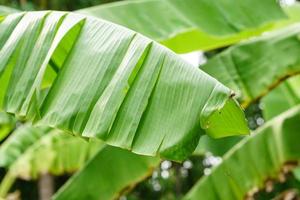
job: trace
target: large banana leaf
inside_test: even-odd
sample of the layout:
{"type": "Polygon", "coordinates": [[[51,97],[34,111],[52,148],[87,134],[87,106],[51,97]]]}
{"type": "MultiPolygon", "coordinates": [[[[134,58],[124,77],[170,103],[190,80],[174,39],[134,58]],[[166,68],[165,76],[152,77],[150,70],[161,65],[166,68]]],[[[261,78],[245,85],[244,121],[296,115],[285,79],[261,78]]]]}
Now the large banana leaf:
{"type": "Polygon", "coordinates": [[[299,89],[300,85],[300,75],[293,77],[285,81],[272,91],[262,98],[261,102],[262,104],[263,110],[262,110],[265,120],[268,120],[289,109],[295,106],[300,104],[300,93],[299,89]]]}
{"type": "Polygon", "coordinates": [[[300,30],[300,24],[298,23],[277,31],[271,32],[252,40],[231,47],[212,58],[204,65],[202,69],[219,80],[227,86],[235,90],[243,103],[244,107],[253,101],[265,95],[282,81],[292,76],[300,73],[300,42],[299,38],[300,30]]]}
{"type": "Polygon", "coordinates": [[[204,200],[222,199],[226,196],[226,199],[244,199],[248,192],[255,190],[253,189],[264,187],[264,182],[267,180],[277,179],[279,174],[285,165],[296,162],[300,160],[299,129],[300,131],[300,105],[295,108],[291,109],[279,116],[268,122],[262,127],[257,130],[252,136],[245,138],[235,146],[224,156],[223,161],[220,165],[213,169],[211,174],[202,178],[192,189],[186,196],[185,199],[206,199],[204,200]]]}
{"type": "Polygon", "coordinates": [[[151,155],[159,155],[172,159],[181,160],[193,151],[204,128],[210,136],[219,137],[248,133],[243,112],[232,97],[232,92],[217,81],[184,61],[173,52],[141,35],[127,29],[102,20],[77,14],[47,11],[22,13],[7,16],[0,25],[0,72],[1,76],[0,81],[0,103],[7,112],[14,113],[18,116],[31,119],[41,124],[57,128],[87,137],[96,137],[112,145],[128,149],[140,154],[151,155]]]}
{"type": "Polygon", "coordinates": [[[120,2],[102,5],[85,9],[79,10],[79,12],[102,18],[130,28],[160,42],[166,46],[179,53],[183,53],[201,49],[207,50],[229,45],[241,40],[261,33],[272,28],[274,21],[284,18],[284,14],[277,4],[275,0],[267,0],[263,1],[257,0],[231,0],[227,1],[217,0],[213,1],[207,0],[133,0],[131,1],[120,2]]]}
{"type": "Polygon", "coordinates": [[[137,155],[130,152],[113,147],[108,147],[98,152],[98,154],[82,169],[69,180],[58,192],[53,198],[55,200],[63,200],[67,199],[72,200],[80,200],[84,199],[95,200],[102,199],[100,200],[118,199],[118,197],[130,190],[139,182],[151,174],[152,170],[159,164],[159,159],[155,158],[137,155]]]}

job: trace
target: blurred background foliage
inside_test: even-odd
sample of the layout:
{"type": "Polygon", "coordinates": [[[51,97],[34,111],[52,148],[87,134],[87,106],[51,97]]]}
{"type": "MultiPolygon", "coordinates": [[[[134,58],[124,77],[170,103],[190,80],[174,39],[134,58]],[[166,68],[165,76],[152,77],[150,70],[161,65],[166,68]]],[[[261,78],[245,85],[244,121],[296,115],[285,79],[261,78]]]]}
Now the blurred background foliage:
{"type": "Polygon", "coordinates": [[[119,0],[1,0],[0,3],[2,5],[4,5],[22,10],[66,10],[71,11],[83,8],[97,5],[111,2],[118,1],[119,0]]]}
{"type": "MultiPolygon", "coordinates": [[[[169,161],[163,161],[158,168],[154,170],[152,174],[145,180],[137,185],[134,189],[124,196],[120,197],[121,200],[147,200],[160,199],[167,200],[180,199],[196,182],[201,176],[209,174],[211,172],[211,168],[219,164],[222,160],[220,155],[215,155],[207,151],[205,154],[191,157],[182,163],[177,163],[169,161]]],[[[0,4],[22,10],[64,10],[71,11],[83,8],[116,1],[118,0],[0,0],[0,4]]],[[[289,192],[291,197],[290,199],[300,199],[300,169],[298,172],[288,174],[282,182],[271,182],[269,187],[267,187],[260,191],[256,192],[254,196],[250,198],[259,199],[281,199],[280,195],[289,192]]],[[[17,180],[11,190],[10,199],[19,199],[30,200],[39,199],[39,181],[31,181],[17,180]]],[[[260,126],[265,122],[262,116],[260,103],[257,102],[247,108],[246,113],[249,125],[249,127],[253,130],[260,126]]],[[[71,176],[67,174],[59,177],[52,177],[54,184],[54,189],[57,190],[71,176]]],[[[223,50],[224,49],[219,49],[210,52],[206,52],[202,58],[205,60],[210,57],[223,50]]],[[[2,179],[5,173],[5,169],[0,169],[0,179],[2,179]]]]}

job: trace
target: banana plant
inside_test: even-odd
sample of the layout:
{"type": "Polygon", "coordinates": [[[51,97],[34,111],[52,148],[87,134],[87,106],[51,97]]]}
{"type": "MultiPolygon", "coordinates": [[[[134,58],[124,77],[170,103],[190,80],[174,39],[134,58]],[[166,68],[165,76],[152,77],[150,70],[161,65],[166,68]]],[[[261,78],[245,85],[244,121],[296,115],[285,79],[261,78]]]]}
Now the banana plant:
{"type": "MultiPolygon", "coordinates": [[[[200,69],[193,67],[163,45],[181,53],[198,49],[207,50],[226,46],[269,30],[282,28],[296,21],[294,9],[288,9],[289,19],[274,1],[221,1],[209,2],[197,0],[143,0],[116,3],[79,11],[77,13],[50,11],[32,12],[23,12],[1,15],[0,32],[0,107],[6,112],[16,115],[18,119],[32,121],[38,134],[32,133],[28,138],[14,132],[0,149],[0,162],[10,168],[0,193],[5,196],[15,177],[36,178],[40,173],[49,172],[56,174],[79,170],[55,195],[53,199],[115,199],[129,190],[150,173],[152,168],[158,165],[160,159],[146,156],[157,156],[179,161],[184,159],[193,152],[200,138],[205,132],[210,136],[217,138],[234,135],[244,135],[249,133],[242,109],[234,98],[235,93],[231,89],[236,90],[239,99],[245,107],[263,96],[288,77],[299,73],[299,61],[297,57],[299,50],[299,24],[293,25],[231,47],[211,59],[200,69]],[[89,140],[99,139],[111,146],[101,147],[90,156],[86,156],[85,149],[91,145],[77,136],[89,140]],[[84,155],[74,167],[66,151],[84,155]],[[45,157],[49,158],[47,164],[39,161],[45,157]],[[114,24],[107,20],[129,27],[133,30],[114,24]],[[74,141],[75,145],[65,145],[69,141],[74,141]],[[81,187],[85,182],[91,182],[87,187],[81,187]],[[132,12],[124,17],[126,9],[132,12]],[[64,134],[66,132],[76,135],[76,137],[64,134]],[[262,73],[268,68],[270,73],[262,73]],[[94,15],[98,18],[88,16],[84,14],[94,15]],[[18,143],[20,137],[24,143],[18,143]],[[271,70],[275,65],[278,70],[271,70]],[[144,34],[152,39],[148,38],[137,32],[144,34]],[[113,175],[120,179],[112,179],[113,175]],[[252,84],[254,78],[258,81],[252,84]]],[[[231,199],[239,199],[245,197],[253,188],[261,187],[264,180],[276,177],[286,162],[297,161],[299,152],[295,132],[300,111],[298,107],[274,119],[238,144],[225,155],[223,163],[213,171],[211,175],[203,178],[187,195],[186,199],[216,199],[224,197],[231,199]],[[265,159],[254,161],[255,167],[249,165],[244,159],[252,157],[258,150],[265,159]],[[239,179],[243,172],[247,172],[245,179],[239,179]],[[220,182],[221,188],[215,186],[220,182]],[[237,162],[241,167],[237,168],[237,162]]]]}
{"type": "MultiPolygon", "coordinates": [[[[192,189],[186,196],[185,199],[196,199],[200,198],[209,199],[221,199],[224,197],[231,199],[251,199],[256,192],[270,184],[272,184],[277,181],[282,181],[282,176],[296,168],[300,159],[298,140],[298,128],[300,112],[299,103],[299,76],[288,78],[291,76],[297,75],[299,70],[298,55],[290,52],[296,52],[299,47],[298,32],[298,24],[283,29],[266,34],[266,35],[234,46],[222,52],[214,57],[202,68],[211,75],[218,76],[220,81],[227,85],[237,89],[240,93],[240,99],[245,106],[265,95],[262,99],[262,111],[267,122],[264,126],[255,131],[252,135],[243,139],[237,145],[232,145],[233,140],[223,141],[219,147],[234,146],[223,157],[223,163],[215,168],[210,175],[203,177],[192,189]],[[262,73],[265,69],[269,69],[268,73],[262,73]],[[245,158],[249,159],[251,163],[244,161],[245,158]],[[217,69],[223,72],[218,74],[217,69]],[[257,84],[252,84],[254,79],[257,84]],[[250,96],[248,91],[253,91],[250,96]],[[219,63],[219,65],[213,65],[213,63],[219,63]],[[243,75],[248,73],[248,77],[243,75]],[[279,58],[277,55],[284,56],[279,58]],[[275,66],[276,70],[272,70],[275,66]]],[[[218,146],[211,145],[211,139],[204,143],[200,143],[198,149],[203,151],[203,147],[207,147],[213,152],[218,152],[218,146]]]]}

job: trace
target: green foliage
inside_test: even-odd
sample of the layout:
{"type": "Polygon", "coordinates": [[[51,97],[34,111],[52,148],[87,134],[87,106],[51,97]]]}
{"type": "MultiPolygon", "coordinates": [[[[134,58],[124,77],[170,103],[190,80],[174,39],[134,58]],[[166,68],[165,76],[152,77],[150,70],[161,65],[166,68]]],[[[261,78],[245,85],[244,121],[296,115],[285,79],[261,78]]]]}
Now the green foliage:
{"type": "Polygon", "coordinates": [[[89,161],[85,167],[70,179],[68,183],[64,186],[55,199],[65,199],[66,194],[70,199],[82,199],[86,198],[93,199],[98,199],[99,195],[103,199],[111,199],[125,192],[149,174],[160,162],[158,158],[139,156],[123,150],[112,147],[105,147],[100,141],[92,141],[88,142],[80,138],[69,135],[53,129],[38,127],[33,127],[29,125],[23,125],[13,132],[0,148],[0,166],[5,167],[9,169],[0,186],[0,196],[4,198],[17,177],[28,180],[38,178],[41,174],[50,173],[55,175],[59,175],[67,173],[72,173],[80,169],[89,161]],[[84,193],[80,188],[87,180],[90,184],[90,187],[85,187],[84,193]],[[95,191],[100,185],[102,190],[95,191]],[[113,175],[119,179],[112,179],[113,175]]]}
{"type": "Polygon", "coordinates": [[[299,38],[300,24],[295,24],[277,31],[272,32],[261,37],[233,46],[222,52],[208,61],[202,68],[207,73],[215,77],[227,86],[235,90],[243,103],[244,107],[248,105],[252,102],[265,95],[282,81],[300,72],[300,61],[298,55],[300,52],[300,43],[299,38]],[[255,80],[255,84],[253,84],[253,80],[255,80]]]}
{"type": "Polygon", "coordinates": [[[263,111],[264,117],[267,121],[268,120],[287,110],[292,107],[297,106],[300,102],[300,93],[298,89],[300,84],[300,79],[299,75],[285,81],[272,91],[265,96],[262,100],[263,111]]]}
{"type": "Polygon", "coordinates": [[[300,127],[299,118],[300,120],[300,107],[298,106],[295,108],[291,109],[270,121],[256,131],[250,136],[244,139],[230,150],[223,158],[223,162],[213,170],[211,174],[202,178],[187,195],[185,199],[197,199],[201,196],[203,198],[208,200],[213,199],[219,199],[223,197],[230,199],[244,199],[246,195],[252,195],[250,191],[256,191],[256,188],[264,187],[264,181],[271,179],[277,179],[280,172],[290,165],[289,163],[297,163],[300,158],[300,147],[298,141],[299,136],[298,131],[300,127]]]}
{"type": "Polygon", "coordinates": [[[22,125],[16,129],[0,147],[0,166],[9,169],[0,186],[0,196],[4,197],[17,177],[28,180],[38,178],[40,174],[49,173],[58,175],[73,172],[77,170],[88,160],[94,155],[96,151],[103,146],[97,142],[89,143],[80,138],[69,135],[58,131],[43,127],[33,127],[30,124],[22,125]]]}
{"type": "Polygon", "coordinates": [[[69,180],[58,192],[53,198],[55,200],[71,199],[76,200],[86,199],[93,200],[104,199],[102,200],[111,199],[116,199],[120,196],[133,188],[137,182],[139,182],[148,176],[159,163],[159,159],[157,158],[143,156],[137,155],[127,151],[113,147],[106,147],[101,149],[89,163],[69,180]],[[85,186],[83,191],[82,189],[83,185],[85,186]]]}
{"type": "Polygon", "coordinates": [[[193,0],[134,0],[114,3],[97,6],[81,10],[78,12],[102,18],[119,24],[141,33],[159,42],[178,53],[184,53],[196,50],[208,50],[230,45],[251,36],[258,35],[267,30],[272,29],[275,20],[285,19],[285,16],[275,1],[245,0],[241,1],[231,0],[226,2],[218,0],[213,1],[193,0]],[[268,8],[268,12],[264,11],[268,8]]]}
{"type": "Polygon", "coordinates": [[[80,168],[85,162],[91,158],[98,149],[103,146],[97,142],[89,143],[80,138],[71,136],[61,132],[47,128],[37,127],[33,127],[29,125],[24,125],[13,132],[7,140],[1,145],[0,152],[1,157],[0,162],[0,166],[9,168],[14,176],[23,178],[24,179],[32,179],[37,178],[40,174],[50,172],[57,175],[61,174],[74,172],[80,168]]]}
{"type": "MultiPolygon", "coordinates": [[[[0,166],[9,169],[0,186],[0,197],[5,196],[17,178],[34,179],[45,173],[58,175],[76,172],[52,199],[175,199],[182,198],[199,177],[203,176],[184,199],[240,199],[249,198],[260,199],[283,198],[288,194],[297,196],[300,188],[298,164],[300,153],[298,136],[300,111],[299,102],[299,77],[287,78],[299,74],[299,60],[300,4],[281,9],[275,0],[230,0],[226,1],[186,0],[132,0],[93,7],[80,10],[76,13],[52,11],[34,12],[21,12],[4,6],[0,7],[0,109],[17,116],[19,123],[11,116],[0,112],[0,140],[7,138],[0,146],[0,166]],[[206,53],[209,61],[199,69],[190,65],[166,47],[180,53],[196,50],[214,50],[206,53]],[[234,90],[243,106],[247,108],[246,113],[250,129],[255,130],[251,136],[245,136],[214,139],[208,136],[217,138],[234,135],[246,135],[249,130],[242,110],[236,101],[232,89],[234,90]],[[192,156],[181,164],[169,161],[161,161],[158,157],[181,161],[193,152],[198,143],[195,154],[202,155],[201,159],[192,156]],[[220,160],[224,161],[211,170],[220,160]],[[210,160],[218,160],[215,164],[210,160]],[[249,40],[239,41],[258,36],[249,40]]],[[[66,0],[39,1],[23,0],[3,2],[20,10],[45,9],[72,10],[107,2],[103,0],[72,1],[66,0]]]]}
{"type": "Polygon", "coordinates": [[[75,14],[60,12],[30,12],[6,16],[0,26],[0,44],[2,44],[0,66],[1,77],[0,82],[7,83],[0,97],[0,101],[6,111],[36,122],[40,124],[57,128],[90,138],[98,138],[111,145],[129,149],[136,153],[147,155],[160,155],[169,159],[182,160],[194,150],[204,129],[210,135],[216,137],[244,134],[249,132],[241,109],[231,95],[231,90],[225,87],[215,79],[208,76],[199,69],[195,68],[164,47],[139,34],[119,26],[98,19],[75,14]],[[55,70],[60,72],[51,76],[55,70]]]}
{"type": "Polygon", "coordinates": [[[118,0],[20,0],[1,0],[0,3],[1,4],[18,9],[23,10],[76,10],[81,8],[88,7],[101,4],[103,3],[107,3],[112,2],[118,0]]]}

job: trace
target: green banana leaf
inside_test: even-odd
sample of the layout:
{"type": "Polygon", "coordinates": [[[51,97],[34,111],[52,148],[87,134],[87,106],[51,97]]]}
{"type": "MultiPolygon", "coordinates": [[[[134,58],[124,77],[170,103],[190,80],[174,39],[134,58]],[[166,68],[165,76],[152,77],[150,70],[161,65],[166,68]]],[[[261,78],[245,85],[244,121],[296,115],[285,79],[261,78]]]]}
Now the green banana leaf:
{"type": "Polygon", "coordinates": [[[8,139],[0,146],[0,166],[8,168],[18,177],[25,179],[33,179],[37,178],[39,174],[48,172],[55,174],[71,173],[77,170],[88,160],[89,160],[102,145],[97,142],[87,142],[81,138],[75,137],[59,131],[43,127],[33,127],[28,124],[20,127],[10,135],[8,139]]]}
{"type": "Polygon", "coordinates": [[[22,125],[13,132],[9,137],[0,147],[0,167],[4,167],[8,169],[8,172],[1,182],[0,189],[0,196],[5,198],[5,196],[14,182],[15,178],[30,179],[34,179],[38,178],[40,174],[49,173],[56,175],[75,172],[86,163],[86,161],[93,157],[97,151],[103,147],[102,143],[94,141],[89,143],[81,138],[76,137],[63,133],[59,131],[44,127],[33,127],[29,124],[22,125]]]}
{"type": "Polygon", "coordinates": [[[54,195],[53,200],[63,200],[67,199],[72,200],[80,200],[84,199],[95,200],[101,199],[102,200],[118,199],[123,194],[131,190],[134,186],[152,173],[152,171],[160,162],[158,158],[137,155],[125,150],[120,149],[108,146],[101,150],[100,150],[94,158],[83,168],[76,174],[54,195]]]}
{"type": "Polygon", "coordinates": [[[300,32],[300,24],[298,23],[282,29],[268,33],[263,36],[233,46],[218,54],[212,58],[201,68],[206,72],[237,92],[237,95],[240,99],[244,108],[252,102],[267,94],[271,90],[276,87],[279,83],[290,77],[300,73],[300,40],[299,36],[300,32]]]}
{"type": "Polygon", "coordinates": [[[300,85],[300,76],[298,75],[287,80],[280,84],[279,86],[262,98],[261,103],[263,108],[262,112],[265,120],[269,120],[281,113],[295,106],[300,104],[300,93],[299,89],[300,85]]]}
{"type": "Polygon", "coordinates": [[[212,170],[211,174],[202,178],[191,190],[184,199],[203,199],[207,200],[222,199],[226,196],[226,199],[244,199],[248,193],[249,194],[258,188],[262,188],[267,180],[276,180],[284,168],[292,163],[297,163],[300,159],[299,131],[300,129],[300,106],[297,106],[274,118],[258,129],[250,136],[244,139],[230,150],[223,158],[223,162],[212,170]]]}
{"type": "Polygon", "coordinates": [[[275,0],[267,0],[263,1],[257,0],[232,0],[226,1],[216,0],[214,1],[206,0],[133,0],[128,1],[113,3],[92,7],[80,10],[78,12],[102,18],[127,27],[143,34],[159,42],[178,53],[184,53],[196,50],[208,50],[232,44],[249,37],[261,34],[263,32],[270,29],[274,26],[274,22],[285,18],[284,14],[275,0]]]}
{"type": "Polygon", "coordinates": [[[1,145],[0,148],[0,166],[8,168],[9,167],[29,148],[37,141],[39,141],[41,137],[42,137],[48,133],[48,128],[41,127],[39,128],[34,128],[29,124],[25,124],[27,125],[22,125],[15,130],[1,145]]]}
{"type": "Polygon", "coordinates": [[[248,130],[243,112],[232,96],[232,91],[199,69],[192,66],[183,60],[177,55],[155,42],[141,35],[123,27],[95,18],[77,14],[62,12],[46,11],[42,12],[31,12],[8,15],[0,25],[0,76],[0,103],[6,112],[14,113],[20,118],[30,119],[38,124],[57,128],[78,135],[91,138],[98,138],[111,145],[128,149],[138,154],[151,155],[158,155],[175,160],[182,160],[194,150],[203,131],[214,137],[222,137],[232,135],[247,134],[248,130]]]}

